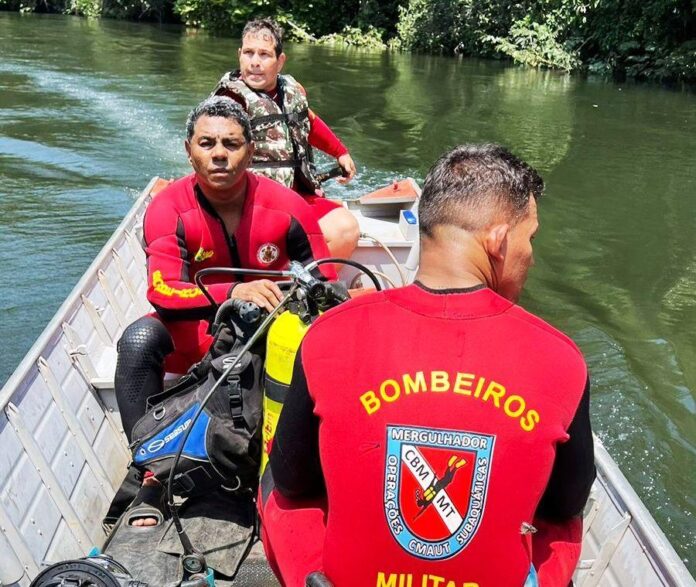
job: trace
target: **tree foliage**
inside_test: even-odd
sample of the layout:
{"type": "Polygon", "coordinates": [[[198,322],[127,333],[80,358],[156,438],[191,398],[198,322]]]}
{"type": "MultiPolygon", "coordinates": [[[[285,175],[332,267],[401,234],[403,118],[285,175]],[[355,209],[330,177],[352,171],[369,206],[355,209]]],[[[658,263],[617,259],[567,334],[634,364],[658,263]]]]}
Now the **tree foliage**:
{"type": "Polygon", "coordinates": [[[488,57],[509,58],[529,66],[554,68],[570,71],[579,69],[644,78],[696,81],[696,0],[346,0],[338,3],[333,0],[0,0],[0,9],[28,12],[64,12],[91,17],[106,16],[119,18],[179,21],[187,25],[205,28],[220,34],[238,34],[246,21],[254,17],[273,16],[283,23],[290,37],[298,40],[350,45],[371,49],[382,49],[387,46],[410,50],[488,57]]]}

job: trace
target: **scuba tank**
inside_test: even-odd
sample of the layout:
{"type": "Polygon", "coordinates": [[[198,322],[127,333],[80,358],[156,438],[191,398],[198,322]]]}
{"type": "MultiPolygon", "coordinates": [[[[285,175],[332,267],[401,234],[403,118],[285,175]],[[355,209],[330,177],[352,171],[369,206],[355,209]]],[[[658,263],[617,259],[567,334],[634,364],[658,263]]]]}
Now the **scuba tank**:
{"type": "Polygon", "coordinates": [[[274,436],[280,415],[292,377],[294,362],[299,346],[311,323],[304,321],[295,307],[287,310],[278,316],[268,331],[264,378],[263,419],[262,437],[263,445],[260,470],[262,476],[268,463],[272,441],[274,436]]]}
{"type": "MultiPolygon", "coordinates": [[[[263,421],[262,434],[262,449],[260,473],[261,481],[261,496],[264,501],[270,486],[270,473],[265,475],[274,436],[292,378],[296,354],[308,329],[321,313],[349,299],[348,291],[343,283],[337,282],[330,284],[320,282],[311,276],[306,268],[292,262],[291,267],[297,280],[302,286],[295,294],[287,305],[286,310],[279,315],[269,329],[267,337],[266,358],[264,374],[263,421]]],[[[377,290],[381,289],[379,282],[370,270],[354,261],[342,259],[325,259],[320,262],[337,262],[354,266],[369,276],[377,290]]]]}

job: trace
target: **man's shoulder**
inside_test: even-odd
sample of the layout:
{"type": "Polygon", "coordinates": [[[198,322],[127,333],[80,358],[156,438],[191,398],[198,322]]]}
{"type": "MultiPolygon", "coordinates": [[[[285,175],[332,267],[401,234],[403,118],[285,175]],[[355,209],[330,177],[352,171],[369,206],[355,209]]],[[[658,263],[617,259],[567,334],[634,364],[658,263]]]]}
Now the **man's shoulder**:
{"type": "Polygon", "coordinates": [[[327,311],[314,322],[306,337],[311,334],[315,337],[319,336],[325,332],[339,329],[345,332],[350,327],[363,331],[365,327],[364,315],[375,312],[379,315],[383,315],[385,305],[390,303],[384,291],[375,291],[347,301],[327,311]]]}
{"type": "Polygon", "coordinates": [[[239,70],[231,70],[222,75],[213,93],[214,94],[222,94],[227,87],[232,88],[243,89],[248,88],[242,79],[239,70]]]}
{"type": "Polygon", "coordinates": [[[283,86],[286,92],[291,92],[300,94],[305,100],[307,97],[307,93],[304,87],[296,78],[291,75],[287,74],[279,74],[279,79],[282,80],[283,86]]]}
{"type": "Polygon", "coordinates": [[[154,197],[149,207],[174,206],[181,204],[190,204],[195,196],[194,190],[195,180],[195,174],[189,174],[172,182],[154,197]]]}
{"type": "Polygon", "coordinates": [[[254,198],[255,205],[260,205],[266,208],[270,208],[287,212],[291,214],[304,213],[311,210],[311,208],[304,198],[291,189],[267,177],[249,172],[252,179],[256,184],[254,198]]]}
{"type": "Polygon", "coordinates": [[[559,350],[567,352],[571,356],[575,356],[584,363],[584,357],[574,341],[567,335],[541,318],[519,306],[515,304],[505,313],[509,318],[526,324],[536,337],[541,339],[541,345],[546,344],[549,349],[551,344],[559,350]]]}
{"type": "Polygon", "coordinates": [[[281,79],[287,84],[295,85],[296,86],[304,91],[303,87],[298,81],[295,77],[289,74],[279,74],[279,78],[281,79]]]}

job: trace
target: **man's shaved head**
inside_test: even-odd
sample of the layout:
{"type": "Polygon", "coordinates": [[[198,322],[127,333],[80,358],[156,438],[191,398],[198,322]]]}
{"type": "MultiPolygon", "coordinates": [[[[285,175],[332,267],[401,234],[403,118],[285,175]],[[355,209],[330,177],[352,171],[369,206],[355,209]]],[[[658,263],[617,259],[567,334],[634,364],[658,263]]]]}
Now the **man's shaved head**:
{"type": "Polygon", "coordinates": [[[487,144],[483,145],[460,145],[444,155],[433,165],[426,178],[419,204],[420,234],[431,238],[437,225],[456,226],[472,232],[482,229],[496,220],[514,225],[528,213],[529,197],[540,198],[545,185],[537,171],[500,145],[487,144]]]}

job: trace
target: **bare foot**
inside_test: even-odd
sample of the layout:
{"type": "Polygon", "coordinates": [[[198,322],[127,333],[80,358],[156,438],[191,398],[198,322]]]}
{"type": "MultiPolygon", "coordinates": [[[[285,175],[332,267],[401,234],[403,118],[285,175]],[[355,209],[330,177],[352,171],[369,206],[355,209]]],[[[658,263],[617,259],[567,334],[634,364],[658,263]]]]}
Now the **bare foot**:
{"type": "MultiPolygon", "coordinates": [[[[158,518],[150,517],[136,517],[129,520],[131,526],[140,527],[149,527],[156,526],[159,522],[158,518]]],[[[161,486],[161,484],[156,478],[152,477],[148,477],[143,480],[143,487],[154,487],[161,486]]]]}
{"type": "Polygon", "coordinates": [[[137,518],[132,521],[131,525],[138,527],[145,527],[156,526],[158,522],[155,518],[137,518]]]}

